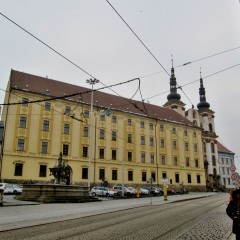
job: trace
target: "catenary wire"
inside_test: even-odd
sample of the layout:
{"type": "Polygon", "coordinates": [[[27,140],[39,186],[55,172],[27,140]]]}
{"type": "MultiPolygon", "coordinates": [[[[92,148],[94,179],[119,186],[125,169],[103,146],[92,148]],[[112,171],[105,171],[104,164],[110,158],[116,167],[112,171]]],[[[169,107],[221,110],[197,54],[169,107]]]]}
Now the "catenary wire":
{"type": "Polygon", "coordinates": [[[140,38],[134,31],[130,26],[123,18],[119,13],[108,0],[105,1],[111,6],[111,7],[115,12],[121,19],[124,23],[130,30],[140,42],[144,47],[150,54],[161,67],[170,77],[170,74],[168,72],[160,62],[149,49],[140,38]]]}

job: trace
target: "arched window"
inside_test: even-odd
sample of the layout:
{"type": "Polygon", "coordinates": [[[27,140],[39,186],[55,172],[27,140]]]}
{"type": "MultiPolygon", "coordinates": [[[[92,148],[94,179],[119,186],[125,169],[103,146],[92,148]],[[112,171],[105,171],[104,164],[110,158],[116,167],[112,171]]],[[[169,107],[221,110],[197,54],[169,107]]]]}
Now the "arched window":
{"type": "Polygon", "coordinates": [[[212,132],[213,130],[211,122],[209,125],[209,131],[212,132]]]}
{"type": "Polygon", "coordinates": [[[217,176],[217,172],[215,168],[213,170],[213,175],[216,176],[217,176]]]}
{"type": "Polygon", "coordinates": [[[212,165],[215,166],[216,166],[216,159],[214,155],[212,157],[212,165]]]}
{"type": "Polygon", "coordinates": [[[214,143],[211,143],[211,152],[214,153],[215,153],[214,143]]]}
{"type": "Polygon", "coordinates": [[[193,118],[196,118],[196,114],[194,110],[193,113],[193,118]]]}

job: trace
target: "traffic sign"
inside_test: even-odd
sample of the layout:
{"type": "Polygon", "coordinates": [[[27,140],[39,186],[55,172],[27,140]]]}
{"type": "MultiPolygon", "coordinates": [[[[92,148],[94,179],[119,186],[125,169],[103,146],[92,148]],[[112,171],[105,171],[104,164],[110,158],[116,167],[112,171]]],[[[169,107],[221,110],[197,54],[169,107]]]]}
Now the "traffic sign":
{"type": "Polygon", "coordinates": [[[236,169],[237,168],[233,165],[232,166],[231,164],[230,169],[233,173],[236,169]]]}
{"type": "Polygon", "coordinates": [[[237,180],[238,178],[237,174],[233,173],[235,174],[232,174],[231,178],[233,179],[231,180],[237,180]]]}

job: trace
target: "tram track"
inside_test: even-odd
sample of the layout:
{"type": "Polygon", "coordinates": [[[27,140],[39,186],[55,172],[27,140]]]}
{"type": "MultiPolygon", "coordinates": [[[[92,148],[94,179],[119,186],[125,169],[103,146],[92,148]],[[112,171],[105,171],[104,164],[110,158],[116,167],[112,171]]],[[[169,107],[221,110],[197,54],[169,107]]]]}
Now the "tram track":
{"type": "MultiPolygon", "coordinates": [[[[159,205],[151,205],[138,207],[126,210],[121,210],[89,217],[86,217],[47,224],[42,224],[37,226],[31,227],[27,227],[19,229],[8,231],[1,231],[0,236],[1,240],[9,239],[35,239],[33,240],[42,239],[81,239],[93,232],[108,232],[112,228],[116,227],[120,225],[127,225],[139,218],[143,217],[147,219],[173,209],[177,207],[182,208],[190,203],[190,202],[198,206],[198,210],[202,205],[203,199],[196,199],[182,202],[177,202],[169,204],[159,205]],[[16,238],[12,238],[15,231],[16,238]],[[47,231],[46,229],[50,229],[51,231],[47,231]]],[[[217,195],[204,199],[205,203],[209,205],[218,202],[217,207],[226,202],[222,199],[219,200],[217,195]]],[[[108,236],[108,239],[119,239],[132,235],[129,232],[125,234],[119,234],[116,236],[108,236]]],[[[145,225],[140,227],[142,232],[155,224],[143,224],[145,225]]],[[[151,239],[159,239],[159,237],[166,235],[174,228],[161,234],[151,239]]],[[[195,218],[192,218],[182,224],[183,225],[193,220],[195,218]]],[[[209,209],[203,211],[200,216],[204,215],[209,209]]],[[[159,222],[156,222],[155,225],[159,224],[159,222]]],[[[179,224],[176,228],[181,227],[179,224]]]]}

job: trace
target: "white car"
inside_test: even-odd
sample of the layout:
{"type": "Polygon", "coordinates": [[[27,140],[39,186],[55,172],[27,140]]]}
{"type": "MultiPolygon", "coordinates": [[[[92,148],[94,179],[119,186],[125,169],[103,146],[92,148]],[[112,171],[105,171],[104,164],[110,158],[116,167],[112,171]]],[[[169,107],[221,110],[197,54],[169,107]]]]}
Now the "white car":
{"type": "Polygon", "coordinates": [[[4,190],[4,194],[13,194],[14,190],[13,186],[11,185],[13,184],[5,183],[0,183],[0,184],[4,190]]]}
{"type": "Polygon", "coordinates": [[[90,193],[92,194],[90,195],[97,196],[113,196],[117,194],[113,191],[108,189],[108,188],[100,186],[96,186],[94,187],[93,187],[90,193]]]}
{"type": "Polygon", "coordinates": [[[148,189],[140,188],[140,194],[143,195],[149,195],[149,190],[148,189]]]}
{"type": "Polygon", "coordinates": [[[22,186],[21,186],[17,184],[12,184],[14,191],[13,189],[13,194],[18,195],[22,193],[22,186]]]}

